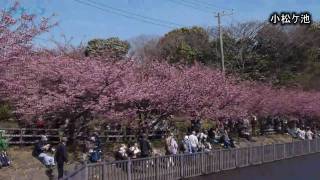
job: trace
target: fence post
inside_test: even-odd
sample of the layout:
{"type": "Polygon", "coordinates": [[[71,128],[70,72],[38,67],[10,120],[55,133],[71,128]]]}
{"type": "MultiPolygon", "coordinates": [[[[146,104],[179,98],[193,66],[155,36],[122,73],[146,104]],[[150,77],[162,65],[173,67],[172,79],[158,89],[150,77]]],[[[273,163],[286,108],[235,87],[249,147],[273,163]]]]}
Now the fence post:
{"type": "Polygon", "coordinates": [[[239,154],[239,149],[236,149],[236,154],[235,159],[236,163],[236,167],[239,167],[238,159],[240,158],[238,158],[239,154]]]}
{"type": "Polygon", "coordinates": [[[185,156],[183,155],[179,155],[179,159],[180,173],[180,178],[183,178],[184,177],[183,170],[183,159],[181,159],[185,156]]]}
{"type": "Polygon", "coordinates": [[[131,171],[132,173],[131,168],[131,163],[132,163],[130,158],[128,159],[127,168],[127,172],[128,178],[127,176],[128,180],[131,180],[132,178],[131,174],[132,176],[131,171]]]}
{"type": "Polygon", "coordinates": [[[201,174],[206,174],[205,171],[204,159],[204,155],[205,153],[203,150],[201,153],[201,174]]]}
{"type": "Polygon", "coordinates": [[[265,160],[264,153],[264,144],[262,142],[262,164],[265,160]]]}
{"type": "Polygon", "coordinates": [[[252,159],[253,153],[252,154],[253,150],[253,147],[251,144],[249,147],[249,159],[247,160],[249,160],[248,164],[250,165],[254,163],[252,162],[253,160],[252,161],[253,157],[252,159]]]}
{"type": "Polygon", "coordinates": [[[219,153],[219,157],[220,163],[219,164],[220,170],[219,168],[220,171],[223,170],[223,154],[222,156],[223,153],[222,152],[224,151],[220,150],[219,153]]]}
{"type": "Polygon", "coordinates": [[[284,143],[283,146],[283,159],[286,159],[286,143],[284,143]]]}
{"type": "Polygon", "coordinates": [[[88,180],[89,178],[88,177],[89,175],[88,170],[88,166],[86,162],[85,162],[84,166],[85,164],[84,173],[84,180],[88,180]]]}
{"type": "Polygon", "coordinates": [[[155,170],[156,176],[156,180],[160,180],[160,171],[159,173],[160,169],[160,159],[159,158],[161,157],[157,157],[155,158],[156,172],[155,170]]]}
{"type": "Polygon", "coordinates": [[[292,157],[295,157],[295,148],[294,144],[295,144],[293,140],[292,145],[292,155],[293,153],[292,157]]]}
{"type": "Polygon", "coordinates": [[[107,166],[105,161],[103,164],[103,172],[102,170],[103,174],[103,180],[107,180],[107,166]]]}
{"type": "Polygon", "coordinates": [[[23,140],[23,128],[21,128],[20,131],[20,136],[19,140],[20,146],[22,146],[23,140]]]}
{"type": "Polygon", "coordinates": [[[277,160],[276,155],[276,145],[277,144],[273,143],[273,161],[277,160]]]}
{"type": "Polygon", "coordinates": [[[250,144],[248,148],[247,146],[247,155],[246,162],[247,160],[246,165],[247,166],[249,166],[250,162],[250,150],[252,145],[250,144]]]}

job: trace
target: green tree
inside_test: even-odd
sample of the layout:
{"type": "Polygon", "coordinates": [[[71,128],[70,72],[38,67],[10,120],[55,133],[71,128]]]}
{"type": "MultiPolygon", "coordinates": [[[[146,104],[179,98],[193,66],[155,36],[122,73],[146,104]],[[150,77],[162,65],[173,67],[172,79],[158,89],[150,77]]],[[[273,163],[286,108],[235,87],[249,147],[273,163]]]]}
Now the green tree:
{"type": "Polygon", "coordinates": [[[159,41],[157,47],[160,51],[160,56],[164,59],[171,63],[175,63],[192,64],[196,61],[206,64],[209,64],[217,60],[216,54],[214,53],[215,45],[212,41],[210,41],[209,35],[208,31],[203,28],[199,27],[194,27],[190,28],[184,28],[176,29],[168,33],[163,37],[159,41]]]}
{"type": "Polygon", "coordinates": [[[296,32],[296,36],[293,36],[297,38],[298,39],[294,41],[302,48],[301,52],[303,55],[304,59],[304,68],[302,72],[298,75],[298,83],[302,85],[305,89],[310,90],[308,89],[320,90],[320,32],[319,23],[313,23],[315,24],[309,27],[300,27],[296,32]]]}
{"type": "Polygon", "coordinates": [[[280,61],[279,62],[280,71],[277,70],[278,84],[283,85],[296,85],[308,88],[316,87],[313,84],[317,82],[315,79],[319,78],[319,74],[318,67],[319,69],[320,41],[320,30],[311,26],[296,26],[294,27],[288,28],[281,27],[282,34],[286,34],[287,38],[282,43],[278,43],[277,49],[276,53],[279,54],[279,58],[274,60],[280,61]]]}
{"type": "Polygon", "coordinates": [[[8,104],[2,103],[0,101],[0,121],[5,120],[7,120],[12,117],[12,113],[10,108],[8,104]]]}
{"type": "Polygon", "coordinates": [[[307,27],[286,27],[278,26],[262,23],[255,23],[249,22],[230,27],[226,31],[224,36],[226,68],[229,73],[238,73],[242,78],[267,82],[271,82],[276,85],[297,85],[297,79],[304,70],[309,66],[306,62],[309,56],[310,42],[305,42],[315,38],[307,38],[311,33],[306,32],[307,27]]]}
{"type": "Polygon", "coordinates": [[[101,57],[105,59],[109,59],[116,60],[122,59],[127,54],[130,47],[129,43],[127,41],[123,41],[116,37],[111,37],[113,38],[103,39],[94,39],[89,41],[87,46],[85,50],[85,56],[101,57]]]}

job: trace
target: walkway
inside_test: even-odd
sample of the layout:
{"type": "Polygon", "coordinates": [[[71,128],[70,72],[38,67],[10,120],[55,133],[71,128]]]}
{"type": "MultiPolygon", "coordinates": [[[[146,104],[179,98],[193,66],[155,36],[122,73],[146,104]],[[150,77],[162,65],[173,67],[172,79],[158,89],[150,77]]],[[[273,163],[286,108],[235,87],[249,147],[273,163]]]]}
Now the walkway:
{"type": "Polygon", "coordinates": [[[263,180],[307,180],[320,180],[320,169],[319,171],[320,163],[320,154],[311,154],[313,155],[308,155],[280,161],[253,166],[231,170],[226,171],[222,171],[222,172],[204,176],[190,178],[187,180],[213,180],[211,179],[220,180],[220,179],[227,180],[235,180],[233,179],[242,180],[254,179],[263,180]]]}

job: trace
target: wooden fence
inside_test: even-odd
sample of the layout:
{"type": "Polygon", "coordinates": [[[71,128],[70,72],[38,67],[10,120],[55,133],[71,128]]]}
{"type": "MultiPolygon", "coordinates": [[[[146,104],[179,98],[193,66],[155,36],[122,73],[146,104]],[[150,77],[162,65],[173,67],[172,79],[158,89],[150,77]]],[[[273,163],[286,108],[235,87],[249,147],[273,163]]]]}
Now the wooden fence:
{"type": "Polygon", "coordinates": [[[184,154],[168,156],[163,156],[147,158],[127,160],[123,161],[105,162],[82,165],[66,176],[63,180],[172,180],[198,176],[231,169],[275,161],[294,157],[304,155],[320,152],[320,139],[313,139],[315,140],[295,141],[287,143],[262,145],[242,148],[216,150],[208,152],[202,152],[191,154],[184,154]]]}
{"type": "MultiPolygon", "coordinates": [[[[42,135],[46,135],[48,138],[49,142],[54,144],[59,142],[59,138],[60,138],[62,132],[61,131],[59,135],[59,130],[57,129],[45,129],[25,128],[0,128],[0,129],[3,133],[3,137],[7,139],[9,144],[15,145],[32,144],[36,143],[41,137],[42,135]]],[[[106,130],[99,136],[101,139],[102,143],[113,142],[119,142],[136,141],[137,137],[136,132],[132,131],[129,133],[125,131],[113,130],[106,130]]],[[[149,133],[149,138],[160,138],[164,136],[166,132],[162,131],[153,131],[149,133]]],[[[86,136],[79,135],[77,139],[81,140],[87,138],[86,136]]]]}
{"type": "Polygon", "coordinates": [[[33,144],[37,142],[41,137],[42,135],[46,135],[51,143],[58,143],[59,141],[59,131],[56,129],[44,129],[24,128],[0,128],[0,129],[3,133],[2,136],[7,139],[9,144],[15,145],[20,144],[18,145],[27,144],[33,144]]]}

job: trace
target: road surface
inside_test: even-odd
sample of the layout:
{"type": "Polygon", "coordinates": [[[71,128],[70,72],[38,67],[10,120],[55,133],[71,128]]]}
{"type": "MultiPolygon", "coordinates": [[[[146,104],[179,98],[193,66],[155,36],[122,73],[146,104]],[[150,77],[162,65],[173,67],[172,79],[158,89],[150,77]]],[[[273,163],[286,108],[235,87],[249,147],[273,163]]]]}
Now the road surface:
{"type": "Polygon", "coordinates": [[[320,180],[320,153],[316,154],[297,157],[295,158],[284,160],[253,166],[241,168],[221,172],[214,174],[198,177],[191,178],[188,180],[250,180],[320,180]]]}

